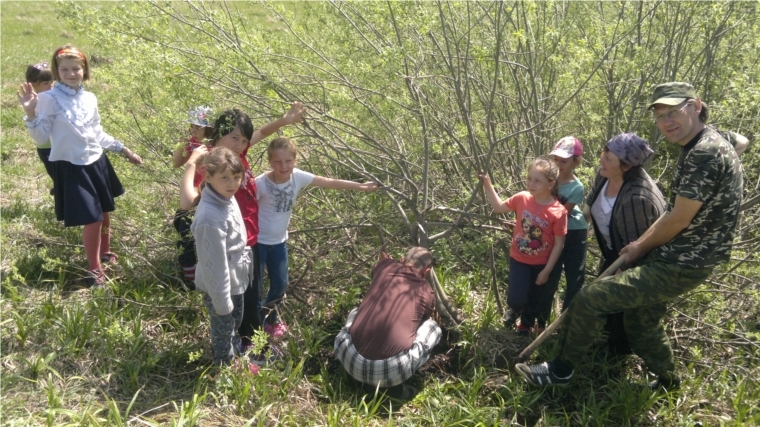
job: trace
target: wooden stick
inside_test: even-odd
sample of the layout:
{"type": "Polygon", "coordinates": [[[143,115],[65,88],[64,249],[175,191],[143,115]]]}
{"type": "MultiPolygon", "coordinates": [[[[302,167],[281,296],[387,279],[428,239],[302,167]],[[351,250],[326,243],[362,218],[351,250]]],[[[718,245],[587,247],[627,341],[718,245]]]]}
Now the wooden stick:
{"type": "Polygon", "coordinates": [[[434,269],[432,266],[427,278],[427,279],[435,291],[436,299],[436,307],[443,319],[450,323],[445,327],[453,327],[462,323],[462,320],[459,318],[458,313],[449,300],[438,279],[434,269]]]}
{"type": "MultiPolygon", "coordinates": [[[[514,363],[522,362],[528,359],[537,348],[551,336],[562,323],[566,315],[567,309],[560,314],[560,316],[550,325],[530,344],[515,358],[514,363]]],[[[611,275],[626,263],[627,256],[625,254],[620,256],[620,257],[593,281],[596,282],[603,278],[611,275]]]]}

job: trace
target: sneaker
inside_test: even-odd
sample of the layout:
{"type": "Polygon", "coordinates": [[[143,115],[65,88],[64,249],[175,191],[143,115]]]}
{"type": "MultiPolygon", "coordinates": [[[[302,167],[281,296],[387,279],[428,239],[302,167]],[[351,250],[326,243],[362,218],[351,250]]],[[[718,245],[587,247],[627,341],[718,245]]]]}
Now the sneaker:
{"type": "Polygon", "coordinates": [[[115,263],[117,262],[119,257],[115,254],[111,252],[106,252],[100,255],[100,259],[101,263],[115,263]]]}
{"type": "Polygon", "coordinates": [[[520,317],[521,313],[518,311],[509,308],[505,314],[503,319],[505,328],[510,329],[515,325],[516,320],[520,317]]]}
{"type": "Polygon", "coordinates": [[[552,367],[548,362],[542,362],[544,363],[533,365],[529,365],[522,363],[515,364],[515,370],[531,384],[538,386],[564,386],[568,384],[573,375],[574,371],[565,377],[559,377],[554,374],[552,367]]]}
{"type": "MultiPolygon", "coordinates": [[[[247,365],[248,372],[253,375],[257,375],[259,372],[259,366],[253,363],[249,363],[243,362],[242,363],[246,363],[247,365]]],[[[233,363],[233,368],[236,369],[240,369],[241,365],[242,365],[240,361],[239,359],[235,359],[233,363]]]]}
{"type": "Polygon", "coordinates": [[[527,337],[530,335],[531,329],[528,327],[521,324],[517,326],[517,332],[519,336],[523,337],[527,337]]]}
{"type": "Polygon", "coordinates": [[[89,288],[95,288],[104,286],[106,281],[105,277],[101,270],[91,270],[87,271],[84,277],[84,281],[89,288]]]}
{"type": "Polygon", "coordinates": [[[268,324],[264,326],[263,330],[273,338],[280,338],[286,335],[288,328],[283,322],[279,322],[273,325],[268,324]]]}
{"type": "Polygon", "coordinates": [[[265,366],[269,364],[272,364],[283,358],[283,354],[279,348],[275,346],[270,344],[268,352],[267,349],[261,353],[257,354],[252,353],[248,355],[249,360],[253,363],[259,366],[265,366]]]}
{"type": "Polygon", "coordinates": [[[238,348],[238,353],[241,355],[243,355],[254,348],[254,346],[252,343],[246,344],[241,343],[238,348]]]}

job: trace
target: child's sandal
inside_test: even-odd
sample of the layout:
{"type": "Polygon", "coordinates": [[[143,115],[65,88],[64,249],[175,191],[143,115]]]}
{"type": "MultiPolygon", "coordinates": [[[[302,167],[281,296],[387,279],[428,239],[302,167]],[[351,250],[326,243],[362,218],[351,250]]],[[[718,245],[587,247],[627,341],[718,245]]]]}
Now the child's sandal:
{"type": "Polygon", "coordinates": [[[115,263],[117,262],[119,257],[115,254],[111,252],[106,252],[100,255],[100,259],[101,263],[115,263]]]}
{"type": "Polygon", "coordinates": [[[84,277],[84,281],[88,288],[96,288],[104,286],[106,282],[105,276],[101,270],[95,269],[97,270],[88,270],[84,277]]]}

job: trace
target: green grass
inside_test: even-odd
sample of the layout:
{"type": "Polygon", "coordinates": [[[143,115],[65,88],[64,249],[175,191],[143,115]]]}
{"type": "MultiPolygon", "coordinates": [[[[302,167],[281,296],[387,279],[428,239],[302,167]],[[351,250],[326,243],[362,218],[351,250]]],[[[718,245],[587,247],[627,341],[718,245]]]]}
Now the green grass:
{"type": "MultiPolygon", "coordinates": [[[[119,200],[113,227],[115,251],[121,256],[119,266],[107,271],[111,279],[106,289],[71,291],[86,263],[81,246],[81,228],[65,229],[55,221],[48,179],[24,127],[15,94],[27,64],[47,59],[54,48],[67,42],[87,51],[115,59],[115,52],[100,52],[55,19],[55,3],[0,2],[2,41],[2,175],[0,197],[2,245],[0,307],[0,414],[3,426],[74,425],[104,426],[123,425],[217,426],[240,425],[347,426],[358,425],[443,426],[538,425],[760,425],[758,374],[759,363],[757,289],[738,277],[729,277],[720,287],[708,288],[677,304],[667,324],[685,381],[681,392],[661,397],[639,386],[648,380],[643,362],[635,356],[621,363],[600,362],[593,353],[578,367],[575,381],[565,389],[536,390],[504,370],[504,355],[513,355],[528,343],[503,329],[490,289],[491,272],[485,263],[486,246],[470,234],[437,248],[443,266],[438,276],[467,321],[456,334],[460,340],[444,347],[411,381],[421,392],[405,403],[361,391],[332,356],[332,341],[350,309],[360,301],[379,242],[374,230],[342,231],[294,234],[291,240],[291,274],[295,280],[284,308],[293,333],[283,344],[285,359],[253,375],[236,368],[212,368],[206,312],[198,294],[182,291],[174,261],[174,232],[169,223],[177,202],[177,187],[157,182],[151,171],[176,179],[178,173],[157,158],[149,168],[135,169],[123,162],[115,162],[118,174],[134,178],[124,183],[129,192],[119,200]]],[[[128,95],[98,80],[98,72],[120,65],[116,62],[97,66],[92,81],[102,105],[128,95]]],[[[550,341],[535,354],[538,360],[556,355],[557,341],[550,341]]],[[[736,272],[745,277],[757,277],[757,265],[749,263],[736,272]]],[[[393,237],[388,246],[398,253],[409,242],[393,237]]],[[[302,217],[321,218],[304,200],[302,217]]],[[[245,11],[262,19],[261,10],[254,5],[245,11]]],[[[114,7],[114,3],[86,3],[87,7],[114,7]]],[[[351,201],[364,208],[362,198],[351,201]]],[[[497,262],[500,276],[505,267],[497,262]]]]}

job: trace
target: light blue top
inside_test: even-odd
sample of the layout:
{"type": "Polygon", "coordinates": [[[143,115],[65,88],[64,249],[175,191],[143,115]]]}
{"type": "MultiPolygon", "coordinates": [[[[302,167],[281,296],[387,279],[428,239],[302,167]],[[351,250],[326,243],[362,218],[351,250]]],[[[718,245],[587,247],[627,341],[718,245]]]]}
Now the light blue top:
{"type": "Polygon", "coordinates": [[[574,208],[568,214],[568,230],[575,230],[588,229],[588,224],[586,221],[580,208],[584,199],[584,186],[576,176],[575,180],[569,183],[559,185],[559,191],[560,195],[566,198],[567,202],[575,204],[574,208]]]}

